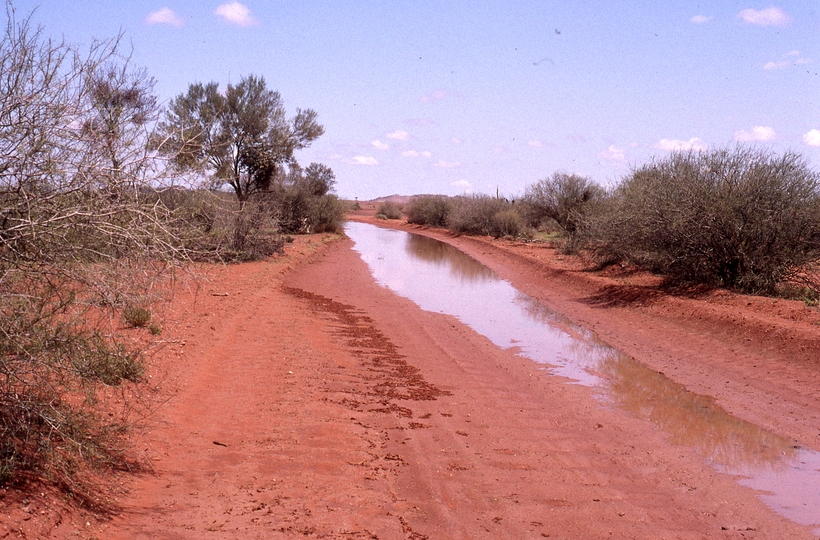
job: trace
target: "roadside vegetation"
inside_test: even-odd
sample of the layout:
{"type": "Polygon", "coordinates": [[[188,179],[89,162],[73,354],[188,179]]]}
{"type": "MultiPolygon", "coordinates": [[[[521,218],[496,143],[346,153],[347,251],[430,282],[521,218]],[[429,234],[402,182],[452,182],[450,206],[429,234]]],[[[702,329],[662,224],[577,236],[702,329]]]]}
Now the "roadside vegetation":
{"type": "Polygon", "coordinates": [[[194,84],[162,111],[156,102],[153,79],[122,54],[121,37],[95,42],[87,49],[50,39],[26,18],[19,20],[11,3],[6,3],[7,23],[0,42],[0,358],[0,485],[51,483],[87,506],[100,506],[93,479],[109,471],[140,468],[127,447],[128,428],[146,412],[141,386],[148,366],[146,342],[163,331],[152,310],[177,272],[194,261],[238,261],[266,257],[281,249],[286,233],[336,230],[345,209],[331,192],[335,181],[332,169],[317,163],[302,169],[293,155],[324,132],[313,110],[300,110],[288,120],[278,93],[268,90],[262,77],[249,76],[219,93],[216,84],[194,84]]]}
{"type": "Polygon", "coordinates": [[[820,178],[800,155],[792,152],[778,155],[768,150],[739,146],[735,148],[696,152],[679,152],[638,168],[620,183],[589,221],[591,248],[595,257],[602,263],[621,261],[659,272],[675,283],[700,283],[731,288],[750,293],[775,294],[781,285],[797,281],[816,288],[816,264],[820,259],[820,178]]]}
{"type": "Polygon", "coordinates": [[[549,233],[556,236],[563,253],[582,253],[601,266],[616,264],[634,265],[663,275],[669,284],[725,287],[747,293],[796,296],[815,304],[820,286],[820,176],[799,153],[778,154],[762,148],[740,145],[699,152],[675,152],[634,169],[609,191],[580,175],[557,172],[527,187],[522,198],[510,201],[502,198],[479,195],[453,197],[421,196],[412,199],[406,208],[409,223],[447,228],[456,233],[532,239],[549,233]]]}
{"type": "Polygon", "coordinates": [[[376,209],[376,216],[380,219],[400,219],[402,216],[402,208],[401,206],[389,201],[381,202],[376,209]]]}

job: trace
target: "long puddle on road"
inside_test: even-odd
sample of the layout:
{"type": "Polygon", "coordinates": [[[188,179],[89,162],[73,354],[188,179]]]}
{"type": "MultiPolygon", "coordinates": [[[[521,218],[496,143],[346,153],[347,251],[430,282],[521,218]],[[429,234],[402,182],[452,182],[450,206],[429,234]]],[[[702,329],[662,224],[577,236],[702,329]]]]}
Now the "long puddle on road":
{"type": "Polygon", "coordinates": [[[792,521],[815,528],[820,535],[820,453],[799,447],[795,443],[733,416],[715,404],[712,398],[694,393],[604,343],[592,332],[575,324],[519,291],[488,268],[450,245],[426,237],[349,221],[345,230],[355,244],[354,248],[367,264],[378,283],[413,301],[425,310],[452,315],[502,348],[513,348],[521,355],[542,364],[553,373],[594,388],[599,398],[652,422],[660,429],[670,434],[670,442],[695,448],[716,469],[739,476],[739,484],[758,490],[766,504],[792,521]]]}

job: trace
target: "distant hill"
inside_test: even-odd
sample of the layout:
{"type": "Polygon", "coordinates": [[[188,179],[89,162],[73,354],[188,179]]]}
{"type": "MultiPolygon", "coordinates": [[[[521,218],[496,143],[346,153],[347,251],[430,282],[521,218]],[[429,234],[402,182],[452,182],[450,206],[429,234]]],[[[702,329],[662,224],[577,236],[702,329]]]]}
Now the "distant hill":
{"type": "Polygon", "coordinates": [[[406,196],[395,194],[391,195],[377,198],[370,201],[369,202],[379,203],[384,202],[391,202],[397,204],[404,204],[408,203],[412,196],[406,196]]]}
{"type": "Polygon", "coordinates": [[[408,196],[396,194],[377,198],[367,202],[379,203],[384,202],[391,202],[397,204],[405,204],[409,202],[412,197],[421,196],[428,196],[427,194],[421,195],[416,195],[408,196]]]}

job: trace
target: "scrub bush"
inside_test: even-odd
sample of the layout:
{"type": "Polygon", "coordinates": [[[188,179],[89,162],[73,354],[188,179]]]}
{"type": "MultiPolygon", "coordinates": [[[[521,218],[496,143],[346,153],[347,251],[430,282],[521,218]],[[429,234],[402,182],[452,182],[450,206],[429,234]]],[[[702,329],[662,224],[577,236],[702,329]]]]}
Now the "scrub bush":
{"type": "Polygon", "coordinates": [[[134,70],[118,50],[119,38],[92,42],[88,51],[44,37],[41,30],[31,28],[28,19],[17,20],[13,6],[6,2],[7,23],[0,37],[0,194],[0,482],[46,482],[70,492],[76,502],[96,503],[86,479],[89,466],[102,471],[136,466],[127,454],[126,428],[140,407],[136,385],[142,378],[144,367],[140,353],[120,342],[115,332],[121,307],[156,298],[154,286],[171,277],[179,262],[187,259],[181,241],[175,234],[174,216],[159,200],[154,188],[158,183],[157,166],[146,144],[157,111],[152,79],[141,70],[134,70]]]}
{"type": "Polygon", "coordinates": [[[543,179],[527,187],[523,200],[524,216],[529,226],[537,227],[547,220],[553,220],[565,234],[572,235],[580,228],[586,210],[588,206],[604,196],[604,190],[590,179],[579,175],[556,172],[551,176],[543,179]]]}
{"type": "Polygon", "coordinates": [[[151,319],[151,311],[145,308],[136,306],[129,306],[123,310],[123,318],[126,324],[133,328],[142,328],[148,326],[151,319]]]}
{"type": "Polygon", "coordinates": [[[524,229],[524,220],[515,209],[510,208],[496,213],[493,217],[492,222],[494,226],[494,231],[493,235],[498,237],[505,236],[514,237],[519,236],[524,229]]]}
{"type": "Polygon", "coordinates": [[[461,234],[480,235],[487,235],[495,237],[512,236],[519,234],[523,225],[523,221],[511,203],[504,199],[483,195],[470,195],[452,198],[452,208],[449,214],[447,224],[448,228],[454,232],[461,234]]]}
{"type": "Polygon", "coordinates": [[[638,168],[622,181],[592,222],[596,254],[601,262],[619,260],[635,263],[666,275],[673,282],[701,283],[732,288],[747,292],[774,294],[779,283],[810,276],[810,267],[820,259],[820,179],[801,155],[790,151],[782,155],[754,147],[738,146],[704,152],[678,152],[638,168]]]}
{"type": "Polygon", "coordinates": [[[406,210],[408,223],[422,225],[426,225],[432,227],[445,227],[452,208],[452,202],[448,197],[435,195],[424,195],[413,197],[408,204],[406,210]]]}
{"type": "Polygon", "coordinates": [[[280,229],[284,233],[336,232],[340,227],[346,209],[344,203],[331,193],[335,180],[335,175],[330,168],[320,164],[314,163],[303,169],[293,162],[287,174],[280,175],[273,180],[268,191],[260,193],[259,198],[268,206],[270,214],[277,219],[280,229]]]}
{"type": "Polygon", "coordinates": [[[590,213],[595,211],[596,204],[604,198],[607,193],[590,179],[579,175],[558,172],[529,186],[522,201],[522,214],[527,225],[534,228],[539,228],[551,225],[554,231],[556,227],[564,239],[562,252],[575,253],[584,246],[587,240],[587,222],[590,213]]]}
{"type": "Polygon", "coordinates": [[[401,207],[394,203],[389,201],[386,201],[379,204],[376,210],[376,214],[379,216],[384,216],[385,219],[400,219],[402,216],[401,207]]]}
{"type": "Polygon", "coordinates": [[[238,262],[262,259],[280,251],[285,242],[273,209],[258,193],[242,203],[229,193],[198,189],[169,188],[161,191],[157,195],[160,203],[171,212],[172,220],[169,226],[189,258],[199,261],[238,262]]]}

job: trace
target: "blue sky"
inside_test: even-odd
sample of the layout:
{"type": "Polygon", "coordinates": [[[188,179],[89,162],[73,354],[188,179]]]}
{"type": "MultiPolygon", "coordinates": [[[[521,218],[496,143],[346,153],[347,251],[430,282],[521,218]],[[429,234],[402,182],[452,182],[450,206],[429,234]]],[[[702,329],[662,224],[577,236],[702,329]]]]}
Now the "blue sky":
{"type": "Polygon", "coordinates": [[[817,171],[820,166],[820,3],[806,0],[771,4],[750,2],[522,1],[518,2],[361,0],[357,1],[195,1],[173,0],[116,2],[93,0],[18,2],[13,3],[21,15],[35,8],[34,23],[43,25],[45,33],[80,45],[124,31],[136,65],[145,67],[157,81],[156,90],[162,103],[185,91],[191,82],[236,82],[245,74],[263,75],[271,89],[279,90],[291,115],[297,107],[316,109],[326,134],[296,157],[305,165],[317,160],[334,168],[339,195],[363,200],[390,194],[494,192],[514,196],[539,179],[559,170],[586,175],[604,185],[614,183],[634,166],[677,148],[719,148],[739,141],[803,153],[817,171]]]}

